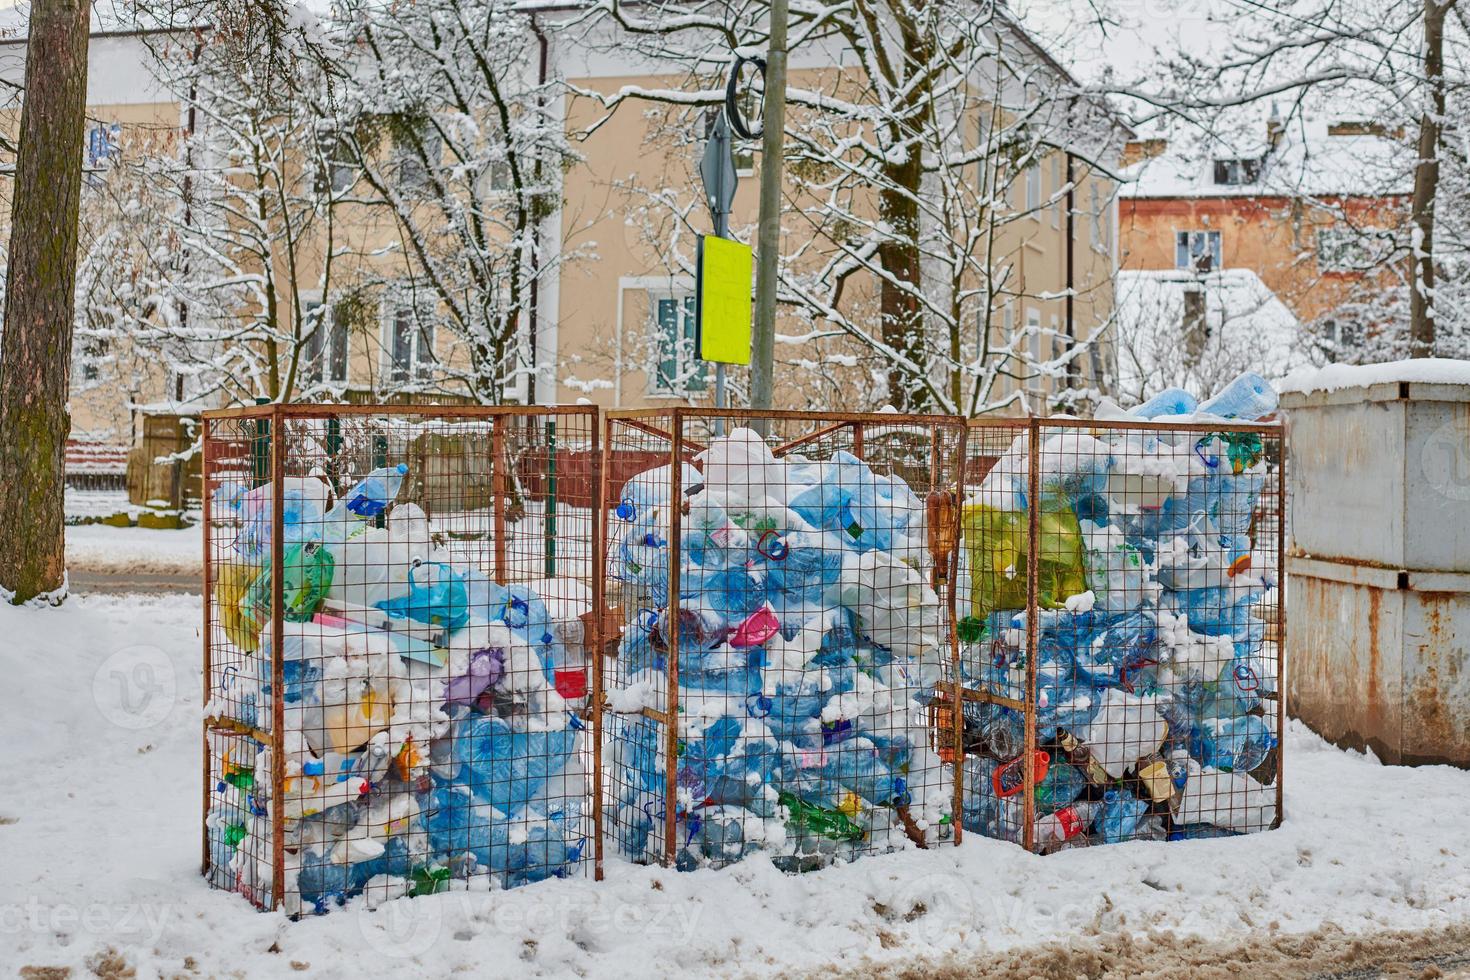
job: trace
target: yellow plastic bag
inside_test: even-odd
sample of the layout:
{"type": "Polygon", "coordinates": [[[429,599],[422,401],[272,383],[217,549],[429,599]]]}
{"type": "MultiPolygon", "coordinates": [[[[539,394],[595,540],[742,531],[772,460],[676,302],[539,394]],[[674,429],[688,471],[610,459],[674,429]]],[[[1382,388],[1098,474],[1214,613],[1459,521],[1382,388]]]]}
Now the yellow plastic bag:
{"type": "MultiPolygon", "coordinates": [[[[962,510],[962,537],[969,562],[972,587],[972,615],[983,620],[993,611],[1025,609],[1027,601],[1027,560],[1029,540],[1029,511],[1002,510],[983,504],[966,504],[962,510]]],[[[1040,608],[1059,608],[1068,597],[1086,591],[1084,544],[1075,514],[1062,503],[1054,509],[1046,509],[1040,514],[1037,595],[1040,608]]]]}
{"type": "Polygon", "coordinates": [[[260,566],[239,562],[225,562],[217,565],[214,574],[214,590],[218,608],[219,619],[228,640],[242,651],[248,653],[254,652],[258,646],[258,626],[241,609],[241,603],[253,582],[261,572],[260,566]]]}

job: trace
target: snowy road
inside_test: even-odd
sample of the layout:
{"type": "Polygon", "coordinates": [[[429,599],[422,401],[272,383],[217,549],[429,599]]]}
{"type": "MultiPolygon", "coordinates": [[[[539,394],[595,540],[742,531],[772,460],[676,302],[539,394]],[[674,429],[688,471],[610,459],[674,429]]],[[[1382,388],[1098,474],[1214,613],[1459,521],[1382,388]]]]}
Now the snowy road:
{"type": "Polygon", "coordinates": [[[367,911],[361,904],[296,923],[250,910],[239,897],[209,890],[199,876],[199,598],[78,596],[57,610],[0,608],[10,673],[0,691],[0,787],[0,975],[25,967],[69,967],[74,977],[124,964],[141,977],[179,973],[341,977],[441,975],[457,971],[594,976],[891,972],[924,961],[923,974],[1001,970],[1059,976],[1094,975],[1115,960],[1128,972],[1182,974],[1176,957],[1203,964],[1233,955],[1232,975],[1284,976],[1283,956],[1310,974],[1338,975],[1355,966],[1308,937],[1326,925],[1360,937],[1393,929],[1462,931],[1429,941],[1423,962],[1450,974],[1470,923],[1470,773],[1446,768],[1385,768],[1363,755],[1335,750],[1295,725],[1289,732],[1286,761],[1287,822],[1279,831],[1240,838],[1098,847],[1039,858],[1007,844],[971,838],[962,848],[893,854],[801,876],[786,876],[759,858],[725,870],[682,874],[609,860],[607,881],[559,880],[509,892],[453,892],[367,911]]]}

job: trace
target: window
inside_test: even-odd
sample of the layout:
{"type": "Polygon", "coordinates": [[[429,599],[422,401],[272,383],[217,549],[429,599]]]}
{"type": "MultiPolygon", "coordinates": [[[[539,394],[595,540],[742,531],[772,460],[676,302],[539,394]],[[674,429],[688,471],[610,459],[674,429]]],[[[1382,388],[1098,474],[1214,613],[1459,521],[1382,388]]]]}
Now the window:
{"type": "Polygon", "coordinates": [[[318,195],[341,193],[351,188],[356,183],[356,170],[352,162],[352,149],[345,139],[323,135],[318,141],[318,150],[319,154],[318,171],[314,181],[314,189],[318,195]]]}
{"type": "Polygon", "coordinates": [[[1340,227],[1319,229],[1316,234],[1316,256],[1319,272],[1345,272],[1362,271],[1377,263],[1386,235],[1381,232],[1340,227]]]}
{"type": "Polygon", "coordinates": [[[1319,329],[1329,360],[1336,362],[1344,359],[1344,353],[1353,351],[1363,343],[1362,332],[1359,325],[1351,321],[1342,321],[1329,317],[1320,321],[1319,329]]]}
{"type": "Polygon", "coordinates": [[[1025,211],[1031,214],[1039,221],[1040,217],[1036,210],[1040,207],[1041,193],[1041,172],[1038,164],[1034,164],[1026,171],[1024,180],[1025,190],[1025,211]]]}
{"type": "MultiPolygon", "coordinates": [[[[511,156],[516,150],[511,144],[498,124],[486,128],[487,139],[486,152],[488,160],[481,178],[481,194],[493,194],[511,191],[513,182],[512,177],[511,156]]],[[[527,160],[523,155],[521,164],[523,179],[527,176],[526,172],[527,160]]]]}
{"type": "Polygon", "coordinates": [[[1176,231],[1176,269],[1206,272],[1220,269],[1222,265],[1222,248],[1221,233],[1217,231],[1176,231]]]}
{"type": "Polygon", "coordinates": [[[1051,221],[1053,228],[1059,228],[1063,204],[1065,199],[1062,193],[1064,185],[1063,162],[1061,154],[1054,154],[1052,158],[1052,192],[1055,199],[1052,203],[1051,221]]]}
{"type": "Polygon", "coordinates": [[[319,300],[307,303],[306,325],[312,332],[307,336],[304,352],[307,367],[306,374],[308,381],[315,382],[343,383],[347,381],[348,344],[349,340],[347,319],[341,307],[333,306],[329,314],[324,312],[319,300]]]}
{"type": "Polygon", "coordinates": [[[1214,184],[1222,186],[1238,186],[1252,184],[1258,181],[1261,171],[1261,158],[1241,158],[1239,159],[1218,159],[1214,161],[1214,184]]]}
{"type": "Polygon", "coordinates": [[[1089,212],[1091,220],[1090,238],[1094,249],[1105,251],[1111,249],[1111,201],[1101,192],[1098,182],[1089,182],[1089,212]]]}
{"type": "Polygon", "coordinates": [[[82,340],[79,350],[82,377],[86,381],[97,381],[101,375],[101,364],[108,356],[110,345],[108,338],[104,336],[91,336],[82,340]]]}
{"type": "Polygon", "coordinates": [[[405,193],[419,194],[428,190],[431,170],[439,165],[442,152],[442,143],[439,135],[429,122],[420,124],[416,137],[409,134],[401,134],[395,138],[393,151],[399,189],[405,193]]]}
{"type": "Polygon", "coordinates": [[[432,319],[421,315],[411,301],[401,300],[390,305],[387,324],[390,361],[389,379],[396,382],[427,379],[432,376],[435,363],[434,354],[434,325],[432,319]]]}
{"type": "Polygon", "coordinates": [[[99,122],[91,126],[87,132],[87,139],[85,151],[87,168],[96,169],[117,158],[120,151],[120,125],[116,122],[108,124],[99,122]]]}
{"type": "Polygon", "coordinates": [[[697,358],[696,337],[695,301],[693,295],[656,297],[652,303],[653,327],[657,342],[657,361],[652,387],[655,392],[665,394],[681,394],[693,391],[702,391],[706,388],[705,363],[697,358]]]}
{"type": "Polygon", "coordinates": [[[1027,388],[1037,393],[1042,390],[1042,382],[1041,375],[1037,368],[1042,363],[1042,342],[1041,315],[1039,311],[1029,307],[1026,311],[1026,322],[1027,338],[1030,363],[1028,373],[1027,388]]]}

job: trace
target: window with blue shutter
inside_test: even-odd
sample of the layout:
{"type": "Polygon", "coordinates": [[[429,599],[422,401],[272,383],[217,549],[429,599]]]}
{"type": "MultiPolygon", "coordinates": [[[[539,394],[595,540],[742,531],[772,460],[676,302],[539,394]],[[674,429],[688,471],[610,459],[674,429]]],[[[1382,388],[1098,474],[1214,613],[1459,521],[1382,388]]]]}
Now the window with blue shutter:
{"type": "Polygon", "coordinates": [[[658,298],[655,304],[655,319],[658,336],[658,360],[654,387],[657,392],[677,394],[706,390],[706,366],[697,356],[695,301],[694,296],[658,298]]]}

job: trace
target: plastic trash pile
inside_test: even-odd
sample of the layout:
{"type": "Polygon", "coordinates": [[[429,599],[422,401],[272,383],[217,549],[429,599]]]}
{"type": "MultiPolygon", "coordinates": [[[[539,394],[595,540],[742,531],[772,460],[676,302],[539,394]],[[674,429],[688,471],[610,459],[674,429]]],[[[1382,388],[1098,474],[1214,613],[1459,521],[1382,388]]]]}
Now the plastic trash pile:
{"type": "MultiPolygon", "coordinates": [[[[377,469],[332,504],[327,483],[314,478],[287,478],[283,490],[282,760],[271,760],[269,748],[246,736],[226,738],[207,824],[214,884],[272,902],[271,806],[283,808],[286,876],[281,897],[288,912],[317,911],[365,890],[374,901],[446,889],[453,879],[481,879],[502,887],[567,873],[580,859],[591,829],[584,825],[584,724],[578,713],[588,702],[588,668],[576,609],[553,616],[536,587],[502,586],[435,546],[427,515],[413,503],[395,503],[406,466],[377,469]],[[283,799],[271,800],[270,765],[283,765],[283,799]]],[[[215,615],[232,647],[216,644],[216,684],[206,716],[268,730],[272,719],[271,568],[272,487],[226,483],[214,495],[214,516],[236,515],[239,532],[215,565],[215,615]]],[[[571,582],[549,580],[563,598],[571,582]]]]}
{"type": "MultiPolygon", "coordinates": [[[[1202,405],[1179,388],[1168,390],[1128,413],[1106,405],[1099,419],[1222,422],[1218,429],[1191,431],[1054,428],[1039,449],[1041,491],[1037,567],[1035,841],[1042,850],[1137,839],[1178,839],[1267,829],[1275,818],[1275,675],[1261,657],[1266,626],[1260,611],[1276,584],[1269,556],[1253,551],[1252,523],[1267,475],[1266,449],[1259,433],[1231,432],[1229,420],[1251,421],[1274,412],[1277,396],[1263,379],[1247,373],[1202,405]]],[[[964,502],[961,515],[970,615],[959,622],[966,685],[1024,702],[1026,695],[1026,614],[1029,519],[1027,446],[1023,435],[964,502]]],[[[966,703],[963,826],[987,836],[1022,839],[1025,731],[1021,712],[991,702],[966,703]]]]}
{"type": "Polygon", "coordinates": [[[676,865],[681,868],[723,864],[762,848],[783,868],[803,869],[868,852],[932,842],[950,836],[953,789],[930,745],[929,709],[942,652],[941,606],[928,579],[924,505],[901,479],[876,475],[864,462],[843,451],[822,462],[793,455],[777,460],[756,432],[738,428],[682,468],[680,536],[671,542],[671,471],[666,465],[637,475],[623,487],[610,533],[612,574],[623,583],[623,606],[630,620],[619,648],[610,699],[612,816],[622,850],[636,861],[660,861],[666,852],[666,730],[637,713],[644,708],[664,711],[670,666],[677,670],[676,865]],[[671,664],[670,565],[678,562],[677,663],[671,664]]]}

